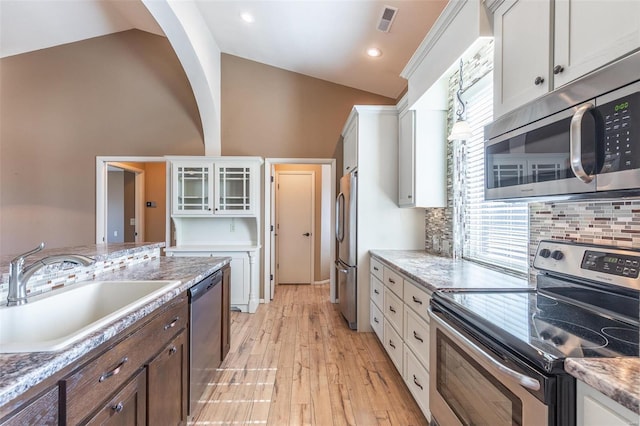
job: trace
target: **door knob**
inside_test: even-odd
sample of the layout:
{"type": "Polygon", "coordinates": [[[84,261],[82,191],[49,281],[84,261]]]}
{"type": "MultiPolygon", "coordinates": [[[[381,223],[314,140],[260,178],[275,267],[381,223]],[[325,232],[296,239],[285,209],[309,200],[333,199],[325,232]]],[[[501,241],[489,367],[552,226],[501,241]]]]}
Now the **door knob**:
{"type": "Polygon", "coordinates": [[[310,233],[308,232],[301,235],[308,237],[309,235],[310,237],[310,233]]]}

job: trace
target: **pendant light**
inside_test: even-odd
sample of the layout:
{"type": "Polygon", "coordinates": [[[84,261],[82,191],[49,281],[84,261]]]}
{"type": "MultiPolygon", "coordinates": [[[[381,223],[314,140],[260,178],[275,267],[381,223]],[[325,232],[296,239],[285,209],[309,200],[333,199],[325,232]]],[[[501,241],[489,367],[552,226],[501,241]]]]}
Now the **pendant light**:
{"type": "Polygon", "coordinates": [[[466,108],[461,96],[462,95],[463,81],[462,77],[463,67],[463,62],[461,58],[460,62],[459,83],[459,88],[456,94],[458,101],[458,107],[456,111],[457,119],[452,128],[451,133],[448,137],[448,141],[459,140],[464,140],[469,139],[472,135],[471,127],[468,122],[462,118],[466,108]]]}

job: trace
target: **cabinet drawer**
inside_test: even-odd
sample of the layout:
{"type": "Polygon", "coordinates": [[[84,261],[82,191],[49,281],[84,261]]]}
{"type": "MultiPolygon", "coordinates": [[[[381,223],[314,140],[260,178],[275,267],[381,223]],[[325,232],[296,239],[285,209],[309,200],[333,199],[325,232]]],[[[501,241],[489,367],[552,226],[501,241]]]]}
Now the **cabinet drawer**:
{"type": "Polygon", "coordinates": [[[379,340],[382,342],[384,341],[383,329],[384,327],[384,318],[381,311],[376,304],[372,302],[370,308],[370,323],[379,340]]]}
{"type": "Polygon", "coordinates": [[[142,366],[152,357],[175,335],[182,329],[186,327],[188,320],[188,306],[185,298],[181,298],[174,305],[158,315],[142,328],[120,342],[100,356],[87,364],[67,378],[61,381],[61,385],[65,392],[67,408],[67,424],[74,424],[85,418],[95,407],[107,398],[122,385],[142,366]]]}
{"type": "Polygon", "coordinates": [[[383,282],[385,286],[393,291],[398,297],[403,298],[403,281],[402,277],[389,269],[385,267],[383,270],[383,274],[384,278],[383,282]]]}
{"type": "Polygon", "coordinates": [[[383,281],[384,277],[383,272],[383,265],[377,260],[372,257],[370,259],[370,273],[375,276],[378,280],[383,281]]]}
{"type": "Polygon", "coordinates": [[[404,354],[405,382],[411,393],[429,422],[431,418],[429,407],[429,372],[421,364],[414,355],[410,349],[405,348],[404,354]]]}
{"type": "Polygon", "coordinates": [[[389,322],[385,318],[384,325],[384,339],[383,344],[393,363],[402,377],[403,374],[403,356],[404,344],[398,332],[393,328],[389,322]]]}
{"type": "Polygon", "coordinates": [[[430,340],[429,325],[410,309],[405,309],[405,329],[404,338],[405,342],[414,353],[414,354],[427,370],[429,369],[429,344],[430,340]]]}
{"type": "Polygon", "coordinates": [[[386,320],[387,320],[394,326],[396,330],[399,334],[403,332],[404,309],[404,305],[402,301],[394,294],[389,290],[389,289],[385,289],[384,298],[384,308],[383,312],[386,320]]]}
{"type": "Polygon", "coordinates": [[[404,297],[403,299],[407,306],[409,306],[423,319],[428,322],[429,320],[428,309],[430,301],[430,295],[426,292],[422,290],[414,283],[408,280],[404,280],[404,297]]]}
{"type": "Polygon", "coordinates": [[[142,369],[129,383],[103,406],[86,424],[89,425],[109,425],[114,424],[142,426],[146,424],[146,370],[142,369]]]}
{"type": "Polygon", "coordinates": [[[381,309],[384,305],[384,287],[381,281],[373,275],[370,275],[370,297],[373,302],[381,309]]]}
{"type": "Polygon", "coordinates": [[[21,426],[26,425],[53,426],[58,424],[59,390],[57,385],[30,403],[25,407],[11,417],[5,419],[4,421],[0,420],[0,424],[4,426],[21,426]]]}

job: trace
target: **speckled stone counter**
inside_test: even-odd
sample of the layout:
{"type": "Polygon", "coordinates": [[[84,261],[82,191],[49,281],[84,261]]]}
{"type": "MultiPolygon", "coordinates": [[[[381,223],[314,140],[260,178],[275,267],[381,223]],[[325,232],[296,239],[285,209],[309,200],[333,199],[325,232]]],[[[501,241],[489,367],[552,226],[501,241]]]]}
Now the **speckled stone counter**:
{"type": "Polygon", "coordinates": [[[640,415],[640,358],[587,359],[568,358],[565,362],[565,370],[570,374],[623,406],[640,415]]]}
{"type": "Polygon", "coordinates": [[[495,288],[529,288],[533,286],[525,279],[512,276],[487,268],[478,265],[472,262],[436,256],[423,251],[407,250],[373,250],[369,253],[386,266],[409,277],[415,282],[430,291],[441,290],[495,288]]]}
{"type": "MultiPolygon", "coordinates": [[[[138,320],[148,315],[186,290],[194,284],[230,262],[230,258],[224,257],[190,258],[173,258],[159,257],[125,268],[100,274],[96,279],[103,280],[178,280],[176,284],[144,306],[126,314],[103,328],[65,350],[48,353],[0,354],[0,406],[10,401],[50,376],[76,361],[90,351],[119,333],[138,320]]],[[[82,282],[73,285],[81,286],[82,282]]]]}

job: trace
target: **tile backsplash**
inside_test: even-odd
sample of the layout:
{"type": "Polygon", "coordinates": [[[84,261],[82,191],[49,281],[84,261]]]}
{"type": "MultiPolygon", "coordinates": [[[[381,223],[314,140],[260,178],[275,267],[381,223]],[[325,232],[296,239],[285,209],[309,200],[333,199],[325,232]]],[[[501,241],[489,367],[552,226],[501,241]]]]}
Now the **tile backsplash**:
{"type": "MultiPolygon", "coordinates": [[[[161,257],[160,248],[154,247],[148,249],[140,249],[133,251],[123,251],[121,256],[114,257],[108,256],[103,260],[99,260],[88,266],[76,265],[65,263],[60,263],[49,265],[36,272],[28,282],[27,289],[28,296],[32,296],[73,284],[77,282],[92,280],[98,277],[105,278],[107,273],[115,271],[137,264],[161,257]]],[[[8,288],[9,274],[7,273],[1,275],[0,284],[0,303],[7,298],[8,288]]]]}
{"type": "Polygon", "coordinates": [[[562,240],[593,244],[597,244],[640,249],[640,199],[615,200],[613,201],[567,202],[556,203],[550,202],[529,204],[529,254],[531,265],[539,240],[562,240]]]}

